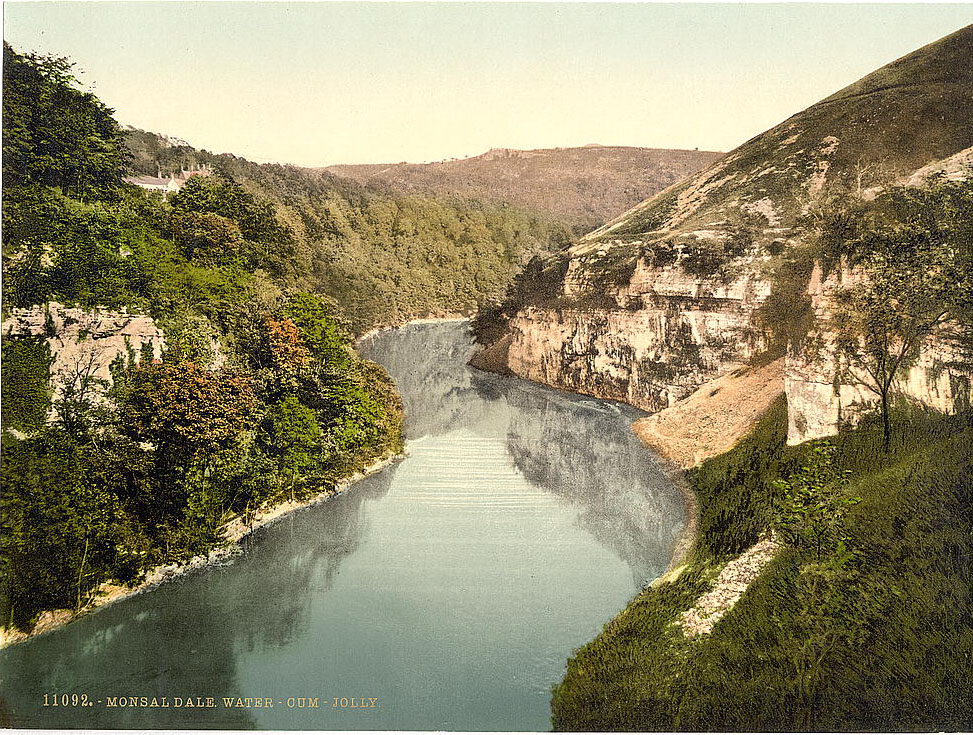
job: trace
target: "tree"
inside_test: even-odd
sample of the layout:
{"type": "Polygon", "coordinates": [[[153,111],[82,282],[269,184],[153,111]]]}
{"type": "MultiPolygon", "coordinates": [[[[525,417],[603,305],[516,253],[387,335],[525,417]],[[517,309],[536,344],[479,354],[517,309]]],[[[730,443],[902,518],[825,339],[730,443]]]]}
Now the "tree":
{"type": "Polygon", "coordinates": [[[822,688],[826,657],[849,637],[843,612],[848,584],[857,574],[853,563],[857,556],[850,537],[846,535],[843,517],[847,508],[860,502],[860,498],[846,495],[843,491],[849,474],[838,469],[833,444],[822,442],[811,447],[800,468],[787,479],[774,482],[774,486],[782,494],[777,504],[775,531],[786,543],[797,551],[800,571],[794,592],[794,627],[786,629],[782,641],[793,668],[794,703],[803,729],[815,729],[815,702],[822,688]]]}
{"type": "Polygon", "coordinates": [[[309,363],[311,355],[302,338],[301,332],[290,318],[276,319],[268,316],[263,319],[264,334],[273,366],[280,372],[291,376],[309,363]]]}
{"type": "Polygon", "coordinates": [[[315,451],[320,449],[322,433],[314,411],[302,405],[295,396],[291,395],[286,397],[270,409],[267,418],[267,433],[271,452],[277,457],[279,471],[289,477],[289,484],[292,497],[297,476],[311,468],[319,461],[315,451]]]}
{"type": "Polygon", "coordinates": [[[5,569],[2,602],[7,620],[28,630],[37,612],[46,609],[83,606],[88,591],[104,579],[118,555],[120,519],[117,498],[99,474],[97,455],[63,431],[53,428],[22,442],[5,443],[2,459],[4,483],[3,512],[3,553],[5,569]]]}
{"type": "Polygon", "coordinates": [[[973,182],[959,184],[941,183],[929,190],[897,189],[876,202],[864,216],[853,240],[842,244],[848,263],[853,267],[849,283],[832,290],[828,331],[834,334],[834,344],[842,381],[863,386],[877,397],[882,417],[884,450],[888,451],[891,439],[890,397],[897,379],[913,364],[932,337],[970,342],[973,298],[973,182]]]}
{"type": "Polygon", "coordinates": [[[60,57],[19,54],[4,43],[3,125],[3,164],[4,188],[36,184],[63,188],[64,192],[83,200],[109,196],[120,186],[122,132],[113,118],[112,111],[94,95],[76,89],[77,80],[72,73],[72,62],[60,57]]]}
{"type": "Polygon", "coordinates": [[[60,371],[57,377],[57,398],[54,402],[54,409],[62,426],[71,435],[79,439],[92,434],[95,428],[104,423],[102,397],[108,386],[108,382],[98,376],[99,371],[109,363],[105,350],[91,344],[82,346],[60,371]]]}
{"type": "Polygon", "coordinates": [[[5,337],[2,342],[3,379],[0,383],[2,387],[2,424],[4,429],[9,427],[24,432],[40,429],[45,423],[51,400],[50,369],[52,358],[47,341],[39,336],[26,337],[5,337]]]}
{"type": "Polygon", "coordinates": [[[352,339],[338,318],[335,306],[319,295],[307,293],[297,293],[288,300],[286,310],[292,322],[299,330],[303,342],[310,351],[313,358],[320,365],[328,364],[337,366],[344,365],[348,357],[348,346],[352,339]]]}
{"type": "MultiPolygon", "coordinates": [[[[173,220],[175,224],[188,214],[217,216],[232,223],[239,229],[242,239],[239,243],[239,250],[249,261],[251,266],[267,268],[275,272],[282,272],[286,265],[284,261],[292,252],[294,243],[292,230],[278,221],[277,212],[273,203],[255,197],[237,183],[221,175],[207,176],[193,176],[169,199],[174,211],[173,220]]],[[[206,227],[211,236],[217,222],[210,217],[206,227]]],[[[195,222],[202,222],[197,216],[195,222]]]]}
{"type": "Polygon", "coordinates": [[[174,241],[180,246],[188,259],[204,264],[219,265],[229,262],[239,254],[243,243],[242,235],[239,227],[231,219],[209,212],[176,211],[172,218],[171,228],[174,241]]]}
{"type": "Polygon", "coordinates": [[[813,560],[818,561],[836,550],[845,548],[848,540],[843,534],[842,519],[846,508],[859,502],[859,498],[846,497],[840,492],[846,481],[846,473],[839,472],[835,463],[835,450],[833,445],[823,442],[812,447],[801,468],[788,479],[775,481],[774,486],[782,494],[778,506],[775,528],[785,542],[813,560]]]}
{"type": "Polygon", "coordinates": [[[140,364],[135,368],[130,393],[124,409],[129,429],[136,438],[153,443],[160,451],[193,452],[199,449],[215,451],[230,446],[248,425],[256,407],[256,400],[250,380],[246,375],[228,369],[209,371],[191,362],[140,364]]]}

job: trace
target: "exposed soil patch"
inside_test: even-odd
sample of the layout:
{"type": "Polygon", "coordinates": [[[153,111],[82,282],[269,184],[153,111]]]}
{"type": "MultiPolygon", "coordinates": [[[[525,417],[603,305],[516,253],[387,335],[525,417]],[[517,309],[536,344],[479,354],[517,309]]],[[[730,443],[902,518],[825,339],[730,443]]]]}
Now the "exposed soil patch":
{"type": "Polygon", "coordinates": [[[690,468],[709,458],[729,450],[745,436],[778,396],[783,393],[784,359],[781,358],[765,366],[739,370],[705,384],[682,401],[653,415],[635,422],[632,428],[639,438],[659,453],[681,468],[690,468]]]}

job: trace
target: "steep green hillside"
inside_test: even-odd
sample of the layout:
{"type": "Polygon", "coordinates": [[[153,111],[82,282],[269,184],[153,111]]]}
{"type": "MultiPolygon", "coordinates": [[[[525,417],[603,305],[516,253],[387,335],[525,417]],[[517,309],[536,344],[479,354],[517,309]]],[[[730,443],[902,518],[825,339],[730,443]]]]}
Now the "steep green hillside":
{"type": "MultiPolygon", "coordinates": [[[[957,231],[961,248],[931,246],[943,230],[931,215],[889,225],[901,214],[899,201],[924,199],[923,187],[948,197],[973,168],[973,25],[909,55],[736,148],[706,170],[662,192],[560,253],[533,261],[516,280],[502,302],[482,310],[474,325],[478,341],[485,346],[483,363],[559,387],[630,402],[656,412],[742,365],[791,351],[789,397],[801,395],[805,408],[793,411],[792,439],[805,432],[819,436],[869,403],[836,386],[856,380],[818,349],[836,340],[820,331],[827,321],[824,306],[851,267],[874,275],[890,265],[887,255],[925,276],[910,283],[934,286],[936,257],[965,259],[963,224],[957,231]]],[[[969,378],[968,364],[933,389],[939,375],[962,363],[941,346],[921,356],[930,370],[921,376],[914,348],[898,376],[914,398],[941,406],[964,403],[969,378]]],[[[916,292],[909,309],[921,310],[937,300],[916,292]]],[[[884,300],[901,318],[906,307],[884,300]]]]}
{"type": "Polygon", "coordinates": [[[973,723],[973,701],[968,684],[973,648],[973,584],[970,562],[973,557],[973,429],[970,419],[906,413],[896,419],[903,427],[888,455],[883,454],[880,422],[870,422],[833,440],[786,448],[786,406],[780,400],[748,438],[729,452],[706,462],[688,478],[699,500],[700,537],[684,566],[637,596],[621,614],[569,661],[566,677],[553,693],[553,723],[556,730],[795,731],[902,730],[968,730],[973,723]],[[689,639],[675,623],[710,587],[724,565],[771,528],[794,540],[782,550],[711,633],[689,639]],[[808,490],[806,495],[791,495],[781,481],[808,490]]]}
{"type": "Polygon", "coordinates": [[[916,170],[964,151],[965,160],[973,160],[968,150],[973,144],[973,25],[903,57],[741,145],[704,170],[654,196],[584,238],[566,254],[548,260],[552,268],[564,270],[561,260],[571,259],[575,280],[589,280],[593,298],[628,281],[638,259],[657,265],[675,264],[691,276],[708,276],[759,267],[770,273],[785,247],[797,243],[819,222],[819,215],[849,197],[869,197],[892,184],[901,183],[916,170]]]}
{"type": "Polygon", "coordinates": [[[812,202],[832,195],[883,187],[925,165],[944,158],[973,145],[973,25],[897,60],[736,148],[710,168],[636,207],[586,238],[590,243],[651,236],[659,230],[683,233],[731,224],[737,219],[751,220],[758,229],[785,229],[795,225],[812,202]]]}
{"type": "Polygon", "coordinates": [[[396,323],[412,318],[453,312],[470,313],[486,300],[501,295],[517,269],[535,254],[562,250],[571,240],[567,226],[555,220],[507,206],[454,196],[444,197],[393,192],[386,186],[368,186],[321,171],[278,165],[258,165],[234,156],[211,154],[175,144],[148,132],[128,131],[125,142],[132,154],[128,166],[131,172],[154,175],[160,168],[165,172],[206,163],[227,179],[276,204],[280,217],[294,233],[295,247],[286,264],[289,278],[303,287],[324,292],[339,301],[354,330],[361,333],[374,325],[396,323]]]}
{"type": "Polygon", "coordinates": [[[505,202],[566,221],[580,233],[597,227],[644,199],[702,169],[723,155],[715,152],[590,145],[585,147],[532,150],[494,149],[476,157],[423,164],[340,165],[328,167],[328,171],[364,182],[385,182],[400,191],[477,197],[492,202],[505,202]]]}
{"type": "MultiPolygon", "coordinates": [[[[927,413],[914,404],[936,396],[921,389],[959,364],[953,383],[968,386],[973,284],[969,163],[973,132],[973,25],[903,58],[739,147],[706,171],[660,194],[583,240],[565,256],[525,270],[496,319],[480,318],[480,334],[503,334],[497,325],[523,305],[541,305],[516,322],[520,334],[530,331],[526,320],[538,314],[554,323],[559,310],[609,312],[617,323],[649,325],[630,341],[645,344],[657,327],[685,318],[680,347],[696,349],[724,336],[727,315],[754,306],[750,330],[778,332],[787,353],[786,395],[739,445],[688,473],[698,502],[699,536],[683,565],[646,590],[573,657],[553,699],[554,726],[560,730],[738,730],[742,731],[967,730],[973,722],[973,701],[967,681],[973,653],[973,426],[965,393],[927,413]],[[854,379],[842,359],[880,376],[883,407],[907,374],[894,359],[911,351],[951,355],[914,382],[923,384],[891,414],[889,433],[867,404],[844,403],[834,438],[788,446],[788,404],[825,415],[831,399],[854,379]],[[738,565],[772,532],[778,546],[758,577],[742,581],[738,565]],[[693,628],[718,597],[724,603],[738,592],[743,595],[709,631],[693,628]],[[845,273],[845,290],[831,289],[807,293],[814,266],[818,275],[845,273]],[[917,169],[950,174],[912,189],[917,169]],[[948,319],[951,331],[928,338],[927,329],[948,319]],[[822,357],[821,345],[831,339],[838,357],[822,357]],[[965,340],[968,351],[948,351],[965,340]],[[851,429],[852,410],[863,420],[851,429]]],[[[683,368],[671,359],[662,366],[675,372],[683,368]]]]}

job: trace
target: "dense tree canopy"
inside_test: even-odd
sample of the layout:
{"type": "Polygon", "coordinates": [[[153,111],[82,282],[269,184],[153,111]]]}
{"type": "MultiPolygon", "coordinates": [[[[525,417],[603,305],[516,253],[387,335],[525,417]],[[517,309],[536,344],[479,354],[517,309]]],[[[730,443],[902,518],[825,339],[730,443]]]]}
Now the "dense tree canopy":
{"type": "Polygon", "coordinates": [[[79,90],[69,61],[63,58],[19,54],[4,43],[3,123],[3,171],[5,187],[35,184],[60,188],[66,193],[81,200],[110,196],[117,186],[122,166],[121,151],[122,134],[110,110],[93,94],[79,90]]]}
{"type": "Polygon", "coordinates": [[[224,541],[222,528],[230,518],[287,498],[303,498],[330,488],[346,474],[401,446],[401,408],[387,374],[358,357],[334,301],[300,288],[293,260],[295,238],[274,204],[223,174],[193,177],[170,199],[122,183],[118,129],[109,111],[94,96],[77,90],[65,60],[20,55],[5,47],[3,231],[5,306],[23,307],[57,301],[68,306],[147,312],[165,332],[166,343],[160,360],[151,342],[115,357],[109,382],[90,372],[51,381],[51,347],[61,345],[54,320],[41,336],[5,335],[3,341],[2,548],[0,552],[0,620],[28,630],[44,609],[83,607],[104,580],[133,581],[153,565],[186,559],[224,541]]]}

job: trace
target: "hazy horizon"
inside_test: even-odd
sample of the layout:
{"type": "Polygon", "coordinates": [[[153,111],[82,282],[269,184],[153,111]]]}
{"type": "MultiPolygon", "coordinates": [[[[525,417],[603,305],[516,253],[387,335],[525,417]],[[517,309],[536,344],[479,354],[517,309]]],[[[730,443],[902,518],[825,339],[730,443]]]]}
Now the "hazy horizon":
{"type": "Polygon", "coordinates": [[[358,163],[424,162],[476,156],[492,148],[536,149],[598,145],[727,151],[888,62],[973,22],[971,5],[639,4],[535,3],[97,3],[19,2],[5,4],[4,38],[19,50],[71,57],[83,83],[113,108],[120,123],[186,140],[199,149],[233,153],[260,162],[281,162],[313,167],[358,163]]]}

